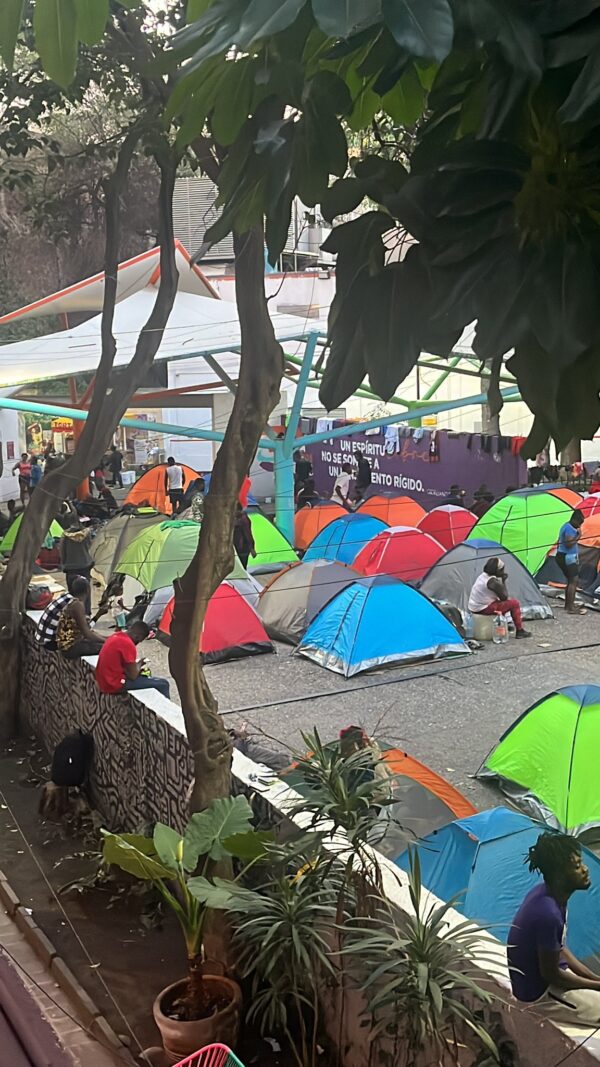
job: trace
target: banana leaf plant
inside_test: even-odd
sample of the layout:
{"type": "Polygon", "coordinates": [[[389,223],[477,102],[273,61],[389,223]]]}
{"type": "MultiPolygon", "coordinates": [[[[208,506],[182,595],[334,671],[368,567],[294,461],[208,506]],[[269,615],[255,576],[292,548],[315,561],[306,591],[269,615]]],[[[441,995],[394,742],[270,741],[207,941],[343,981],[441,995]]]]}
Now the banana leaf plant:
{"type": "Polygon", "coordinates": [[[243,870],[264,856],[267,842],[272,840],[272,834],[252,829],[252,809],[244,796],[215,799],[208,808],[192,816],[183,834],[164,824],[156,823],[152,836],[112,833],[104,830],[103,860],[107,864],[113,864],[137,878],[153,883],[163,900],[174,912],[184,935],[189,971],[189,984],[187,996],[178,1006],[183,1017],[190,1019],[201,1017],[211,1008],[203,977],[204,950],[203,941],[209,906],[190,893],[189,882],[195,874],[210,882],[217,868],[222,875],[223,861],[242,860],[243,870]]]}

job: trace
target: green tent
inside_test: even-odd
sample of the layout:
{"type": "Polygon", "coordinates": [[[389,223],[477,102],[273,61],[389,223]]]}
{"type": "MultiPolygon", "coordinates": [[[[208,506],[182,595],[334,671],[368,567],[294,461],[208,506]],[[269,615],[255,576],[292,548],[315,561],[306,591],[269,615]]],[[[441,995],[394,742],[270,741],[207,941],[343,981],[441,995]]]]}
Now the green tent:
{"type": "Polygon", "coordinates": [[[94,562],[94,570],[98,572],[107,584],[114,572],[116,562],[135,538],[146,529],[164,522],[167,517],[151,508],[140,508],[133,512],[120,514],[109,520],[100,530],[95,537],[91,547],[91,552],[94,562]]]}
{"type": "Polygon", "coordinates": [[[260,572],[261,568],[270,569],[276,566],[298,561],[298,556],[286,538],[269,519],[259,511],[248,510],[248,514],[251,524],[256,550],[256,557],[250,557],[248,563],[249,571],[260,572]]]}
{"type": "MultiPolygon", "coordinates": [[[[23,516],[21,513],[15,519],[0,542],[0,552],[7,553],[12,552],[23,516]]],[[[54,539],[62,537],[63,529],[57,521],[53,520],[44,541],[43,547],[52,547],[54,539]]]]}
{"type": "Polygon", "coordinates": [[[467,540],[480,539],[497,542],[513,553],[534,576],[541,567],[548,553],[557,542],[560,529],[570,518],[574,509],[558,497],[549,492],[531,493],[514,493],[499,500],[478,521],[468,535],[467,540]]]}
{"type": "Polygon", "coordinates": [[[600,825],[600,793],[597,782],[598,758],[600,751],[600,685],[578,685],[564,688],[551,693],[527,710],[505,733],[477,772],[477,777],[483,780],[495,780],[511,798],[516,799],[529,814],[563,831],[576,834],[600,825]]]}
{"type": "MultiPolygon", "coordinates": [[[[186,571],[196,551],[200,530],[200,524],[194,521],[168,520],[147,528],[131,541],[116,563],[114,571],[135,578],[148,592],[169,586],[186,571]]],[[[236,555],[233,571],[226,577],[233,578],[244,578],[247,574],[236,555]]]]}

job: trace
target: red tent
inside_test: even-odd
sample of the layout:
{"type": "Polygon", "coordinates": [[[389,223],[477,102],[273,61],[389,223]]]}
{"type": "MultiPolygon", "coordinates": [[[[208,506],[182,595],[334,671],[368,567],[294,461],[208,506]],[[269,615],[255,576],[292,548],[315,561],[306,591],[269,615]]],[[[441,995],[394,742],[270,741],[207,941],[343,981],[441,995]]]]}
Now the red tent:
{"type": "Polygon", "coordinates": [[[584,515],[586,519],[600,512],[600,492],[589,495],[578,504],[577,507],[584,515]]]}
{"type": "Polygon", "coordinates": [[[365,575],[389,575],[404,581],[414,581],[424,577],[428,570],[444,553],[444,548],[430,535],[416,528],[398,526],[383,531],[373,538],[358,554],[352,565],[354,569],[365,575]]]}
{"type": "MultiPolygon", "coordinates": [[[[229,582],[223,582],[217,589],[209,601],[198,649],[202,655],[204,663],[212,663],[275,651],[255,610],[229,582]]],[[[170,643],[171,635],[171,624],[174,607],[174,597],[167,604],[159,625],[158,635],[166,644],[170,643]]]]}
{"type": "Polygon", "coordinates": [[[458,543],[464,541],[477,521],[477,517],[467,509],[454,505],[442,505],[433,509],[422,518],[418,525],[419,529],[433,537],[447,550],[453,547],[458,543]]]}

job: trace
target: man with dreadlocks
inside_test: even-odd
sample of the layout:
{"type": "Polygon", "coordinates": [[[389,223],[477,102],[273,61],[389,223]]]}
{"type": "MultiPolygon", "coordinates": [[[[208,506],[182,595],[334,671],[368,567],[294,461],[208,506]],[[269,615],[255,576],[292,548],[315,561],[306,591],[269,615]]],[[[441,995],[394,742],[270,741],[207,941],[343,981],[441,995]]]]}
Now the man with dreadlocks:
{"type": "Polygon", "coordinates": [[[544,880],[527,894],[515,918],[509,934],[507,952],[513,994],[519,1001],[528,1003],[533,1010],[561,1021],[592,1025],[600,1023],[600,977],[575,958],[565,945],[565,932],[568,900],[575,891],[589,889],[591,883],[588,870],[583,861],[581,846],[575,838],[561,833],[546,832],[540,835],[535,845],[530,848],[525,860],[530,870],[539,872],[544,880]]]}

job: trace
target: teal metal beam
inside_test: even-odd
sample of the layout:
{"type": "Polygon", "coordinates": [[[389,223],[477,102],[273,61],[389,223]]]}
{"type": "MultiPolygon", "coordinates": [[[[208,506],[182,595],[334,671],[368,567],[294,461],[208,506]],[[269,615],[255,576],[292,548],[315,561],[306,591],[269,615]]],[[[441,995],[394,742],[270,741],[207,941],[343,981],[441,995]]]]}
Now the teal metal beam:
{"type": "Polygon", "coordinates": [[[274,458],[275,493],[275,524],[283,535],[289,540],[290,544],[294,544],[294,467],[292,457],[285,454],[285,444],[284,440],[278,440],[273,448],[274,458]]]}
{"type": "MultiPolygon", "coordinates": [[[[121,426],[166,434],[175,437],[182,437],[222,442],[225,436],[224,432],[211,430],[195,427],[185,427],[175,424],[152,422],[140,419],[122,418],[119,423],[121,426]]],[[[0,409],[14,410],[56,417],[65,417],[75,420],[86,421],[89,413],[85,410],[58,405],[40,404],[33,402],[22,401],[17,398],[0,397],[0,409]]],[[[259,442],[259,447],[266,449],[273,449],[274,441],[262,437],[259,442]]]]}
{"type": "Polygon", "coordinates": [[[285,435],[283,441],[283,457],[289,460],[293,452],[295,438],[307,385],[312,369],[313,359],[318,339],[318,334],[314,333],[309,338],[306,344],[299,374],[297,380],[291,413],[287,423],[285,435]]]}

